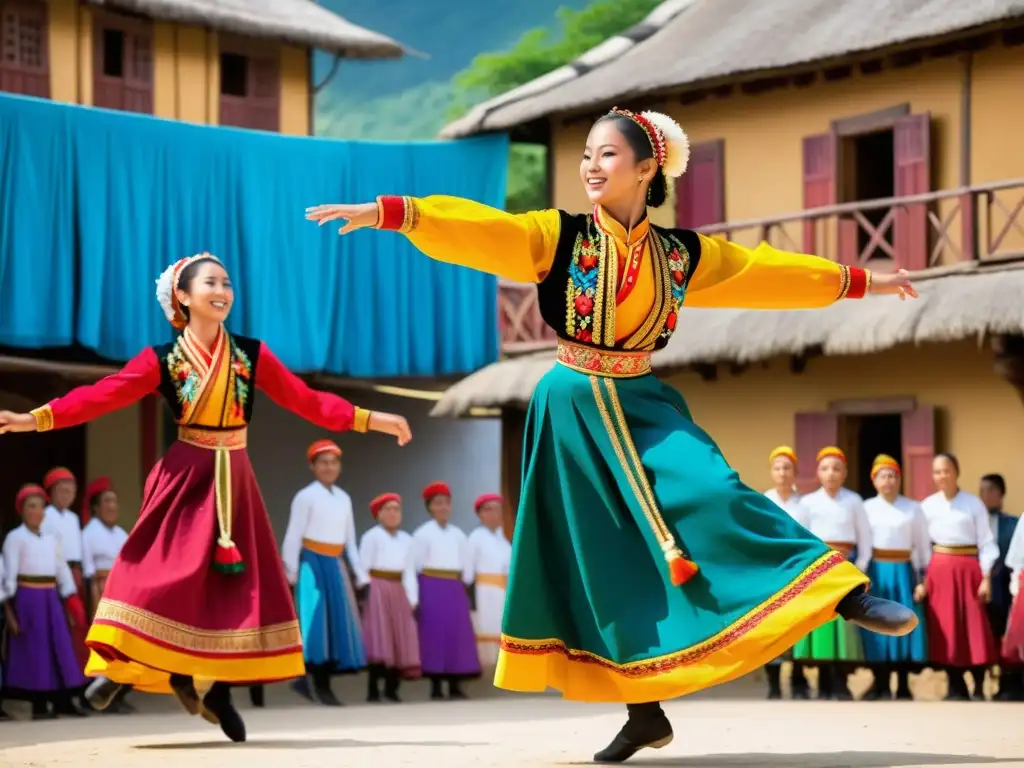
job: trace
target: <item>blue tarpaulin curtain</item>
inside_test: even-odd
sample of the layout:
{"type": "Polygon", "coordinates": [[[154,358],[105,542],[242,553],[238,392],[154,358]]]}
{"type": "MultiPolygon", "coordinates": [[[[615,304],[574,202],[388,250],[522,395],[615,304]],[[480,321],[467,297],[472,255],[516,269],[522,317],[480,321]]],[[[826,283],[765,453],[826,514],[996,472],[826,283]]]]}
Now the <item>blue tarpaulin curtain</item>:
{"type": "Polygon", "coordinates": [[[456,194],[501,207],[506,186],[507,137],[495,136],[465,141],[404,144],[326,140],[201,126],[6,95],[0,97],[0,344],[35,348],[79,343],[110,359],[126,360],[146,345],[168,340],[172,333],[155,300],[155,280],[168,263],[206,249],[226,262],[237,296],[228,328],[263,340],[295,371],[322,371],[356,377],[434,376],[468,372],[498,359],[496,280],[492,276],[431,261],[394,233],[358,232],[339,239],[335,227],[320,228],[304,219],[305,207],[325,202],[369,202],[379,194],[456,194]]]}

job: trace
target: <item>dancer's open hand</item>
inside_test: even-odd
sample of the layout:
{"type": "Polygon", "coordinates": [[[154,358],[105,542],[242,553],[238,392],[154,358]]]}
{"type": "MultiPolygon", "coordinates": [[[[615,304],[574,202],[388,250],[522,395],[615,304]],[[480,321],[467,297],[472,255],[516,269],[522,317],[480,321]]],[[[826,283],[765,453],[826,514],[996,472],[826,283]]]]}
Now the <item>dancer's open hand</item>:
{"type": "Polygon", "coordinates": [[[375,202],[360,204],[328,204],[310,207],[306,209],[306,219],[317,222],[319,227],[331,221],[346,220],[346,224],[338,230],[339,236],[361,228],[374,227],[378,224],[378,206],[375,202]]]}
{"type": "Polygon", "coordinates": [[[918,294],[909,277],[909,273],[903,268],[894,273],[886,274],[879,274],[872,272],[871,277],[870,293],[884,295],[898,295],[902,301],[908,297],[918,298],[918,294]]]}
{"type": "Polygon", "coordinates": [[[0,434],[11,432],[24,432],[35,431],[37,427],[36,420],[32,414],[26,413],[17,413],[6,411],[0,411],[0,434]]]}
{"type": "Polygon", "coordinates": [[[405,418],[398,415],[381,412],[372,411],[368,423],[368,430],[396,436],[399,446],[404,446],[410,442],[412,438],[410,428],[405,418]]]}

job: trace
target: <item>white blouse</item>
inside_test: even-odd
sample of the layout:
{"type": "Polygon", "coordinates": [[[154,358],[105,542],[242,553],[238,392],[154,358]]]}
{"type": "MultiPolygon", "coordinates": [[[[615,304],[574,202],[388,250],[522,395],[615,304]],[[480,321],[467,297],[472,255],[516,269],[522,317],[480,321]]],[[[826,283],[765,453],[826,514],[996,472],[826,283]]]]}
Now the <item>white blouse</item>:
{"type": "Polygon", "coordinates": [[[510,566],[511,554],[511,545],[500,525],[494,532],[482,525],[472,531],[468,538],[469,554],[469,567],[474,579],[477,574],[507,575],[510,566]]]}
{"type": "Polygon", "coordinates": [[[335,486],[329,489],[315,480],[297,493],[292,502],[290,516],[282,546],[282,558],[288,580],[292,584],[297,583],[303,539],[331,545],[344,545],[344,555],[352,568],[358,587],[369,584],[369,577],[359,557],[351,498],[345,491],[335,486]]]}
{"type": "Polygon", "coordinates": [[[892,505],[881,496],[872,497],[863,503],[871,529],[874,549],[905,550],[910,551],[912,565],[917,572],[927,567],[932,555],[931,542],[926,521],[919,503],[899,494],[892,505]]]}
{"type": "Polygon", "coordinates": [[[1011,582],[1011,593],[1016,597],[1019,593],[1019,587],[1024,566],[1024,522],[1020,522],[1016,527],[1008,549],[1005,561],[1006,566],[1012,571],[1011,582]]]}
{"type": "Polygon", "coordinates": [[[938,546],[957,547],[972,546],[977,547],[980,566],[983,574],[988,575],[999,556],[999,550],[992,531],[986,507],[977,496],[961,490],[949,501],[941,491],[926,498],[921,504],[932,542],[938,546]]]}
{"type": "Polygon", "coordinates": [[[121,527],[117,525],[109,527],[98,518],[93,518],[85,527],[82,533],[82,557],[83,575],[87,578],[91,578],[99,571],[110,571],[128,536],[127,532],[121,527]]]}
{"type": "Polygon", "coordinates": [[[402,573],[402,584],[409,602],[414,609],[418,603],[418,584],[413,553],[413,538],[407,532],[399,530],[392,534],[380,524],[364,533],[359,545],[359,557],[363,565],[369,571],[378,570],[402,573]]]}
{"type": "Polygon", "coordinates": [[[468,538],[462,530],[450,523],[442,527],[433,519],[419,526],[413,534],[413,549],[417,573],[426,569],[462,572],[462,580],[467,584],[473,583],[473,575],[469,557],[468,538]]]}
{"type": "Polygon", "coordinates": [[[76,587],[69,567],[62,555],[60,543],[54,536],[43,532],[33,533],[23,524],[8,534],[3,545],[3,555],[5,566],[5,578],[4,591],[8,599],[16,594],[19,577],[55,578],[61,597],[66,598],[76,593],[76,587]]]}
{"type": "Polygon", "coordinates": [[[64,559],[69,563],[81,563],[83,558],[82,551],[82,529],[79,516],[70,510],[58,510],[54,505],[48,505],[45,510],[44,517],[40,530],[53,536],[60,541],[64,559]]]}
{"type": "Polygon", "coordinates": [[[810,516],[809,512],[802,502],[800,497],[795,493],[790,496],[788,500],[783,500],[775,488],[764,492],[764,496],[772,501],[790,515],[790,517],[805,528],[810,528],[810,516]]]}
{"type": "Polygon", "coordinates": [[[856,566],[864,572],[870,561],[873,544],[871,528],[864,506],[862,496],[848,489],[842,487],[834,499],[822,487],[816,491],[801,498],[801,503],[808,509],[810,524],[807,528],[816,536],[827,543],[844,543],[853,545],[856,549],[856,566]]]}

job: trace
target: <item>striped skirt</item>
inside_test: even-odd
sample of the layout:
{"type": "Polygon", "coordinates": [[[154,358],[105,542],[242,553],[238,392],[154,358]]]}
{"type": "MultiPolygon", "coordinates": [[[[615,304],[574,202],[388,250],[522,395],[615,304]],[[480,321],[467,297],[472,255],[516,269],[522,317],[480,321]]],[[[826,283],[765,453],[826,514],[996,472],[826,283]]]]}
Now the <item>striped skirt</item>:
{"type": "Polygon", "coordinates": [[[418,678],[421,673],[420,650],[414,611],[410,604],[401,580],[402,573],[371,570],[371,585],[364,618],[364,635],[367,661],[371,665],[381,665],[390,669],[397,669],[403,678],[410,679],[418,678]]]}

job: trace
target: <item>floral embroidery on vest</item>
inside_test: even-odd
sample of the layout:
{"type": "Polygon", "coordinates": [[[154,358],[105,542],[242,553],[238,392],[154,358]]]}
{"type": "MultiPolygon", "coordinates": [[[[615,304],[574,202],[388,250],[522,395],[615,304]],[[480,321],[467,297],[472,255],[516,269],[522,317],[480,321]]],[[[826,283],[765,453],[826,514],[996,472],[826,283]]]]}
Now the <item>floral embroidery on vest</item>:
{"type": "Polygon", "coordinates": [[[660,337],[666,341],[670,338],[676,327],[678,313],[684,302],[686,290],[686,283],[690,267],[690,257],[688,251],[682,242],[671,236],[667,236],[662,238],[668,259],[673,306],[666,319],[660,337]]]}
{"type": "Polygon", "coordinates": [[[197,396],[202,379],[180,348],[180,340],[172,345],[166,359],[166,364],[180,404],[191,404],[197,396]]]}
{"type": "Polygon", "coordinates": [[[244,418],[244,410],[251,392],[250,387],[252,376],[252,368],[250,359],[244,351],[231,339],[232,353],[231,371],[234,396],[234,402],[233,406],[234,416],[240,418],[244,418]]]}
{"type": "Polygon", "coordinates": [[[566,293],[566,331],[569,336],[582,342],[589,343],[593,341],[594,317],[600,258],[598,243],[581,232],[576,239],[568,272],[569,276],[566,293]]]}

